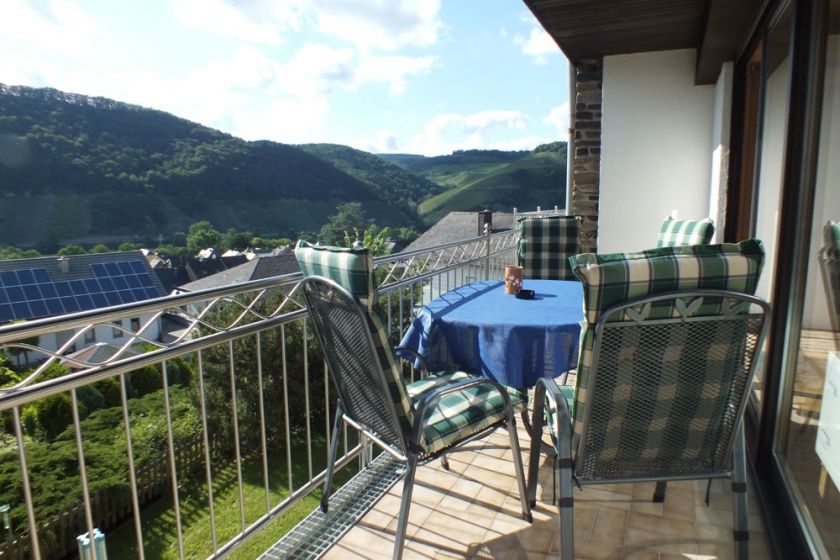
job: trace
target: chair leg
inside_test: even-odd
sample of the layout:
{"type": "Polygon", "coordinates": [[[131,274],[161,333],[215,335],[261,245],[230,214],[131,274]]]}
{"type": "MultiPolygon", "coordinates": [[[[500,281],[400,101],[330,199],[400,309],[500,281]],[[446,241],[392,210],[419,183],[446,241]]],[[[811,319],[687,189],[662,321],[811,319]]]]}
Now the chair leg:
{"type": "Polygon", "coordinates": [[[570,458],[562,458],[558,456],[557,461],[557,466],[559,473],[559,498],[560,536],[561,540],[560,545],[560,556],[561,560],[574,560],[574,512],[573,507],[574,503],[572,473],[571,462],[570,458]]]}
{"type": "Polygon", "coordinates": [[[749,535],[747,519],[747,489],[746,474],[745,445],[742,420],[736,433],[733,449],[733,473],[732,477],[733,509],[733,536],[735,544],[735,555],[737,560],[747,560],[749,556],[749,535]]]}
{"type": "Polygon", "coordinates": [[[531,425],[532,432],[530,445],[527,496],[531,507],[536,507],[536,491],[540,458],[542,434],[544,423],[545,386],[539,382],[535,389],[533,419],[531,425]]]}
{"type": "Polygon", "coordinates": [[[515,415],[511,409],[507,417],[507,423],[516,476],[519,488],[523,519],[531,523],[533,519],[532,517],[530,505],[527,493],[521,454],[516,428],[515,415]]]}
{"type": "Polygon", "coordinates": [[[336,409],[335,418],[327,461],[327,470],[324,483],[320,507],[323,513],[328,513],[329,499],[331,492],[331,485],[339,438],[339,434],[343,417],[343,412],[339,403],[336,409]]]}
{"type": "Polygon", "coordinates": [[[565,413],[565,407],[558,406],[558,411],[555,428],[557,436],[556,449],[557,454],[556,467],[559,474],[559,492],[558,505],[560,521],[560,556],[561,560],[574,560],[574,523],[573,470],[573,463],[571,455],[571,424],[565,413]]]}
{"type": "Polygon", "coordinates": [[[413,453],[409,453],[407,459],[406,469],[403,481],[403,492],[394,545],[393,560],[401,560],[407,527],[417,463],[417,456],[413,453]]]}
{"type": "Polygon", "coordinates": [[[441,464],[444,469],[448,471],[450,470],[450,465],[445,452],[441,455],[441,464]]]}
{"type": "Polygon", "coordinates": [[[664,502],[667,486],[667,481],[657,481],[655,489],[653,496],[652,501],[656,503],[660,503],[664,502]]]}

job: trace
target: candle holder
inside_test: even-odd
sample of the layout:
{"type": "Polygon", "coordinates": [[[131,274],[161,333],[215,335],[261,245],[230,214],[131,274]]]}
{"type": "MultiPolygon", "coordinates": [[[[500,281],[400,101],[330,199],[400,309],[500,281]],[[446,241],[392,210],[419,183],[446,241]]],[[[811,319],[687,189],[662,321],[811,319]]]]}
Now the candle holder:
{"type": "Polygon", "coordinates": [[[520,266],[505,266],[505,294],[517,294],[522,289],[523,273],[523,268],[520,266]]]}

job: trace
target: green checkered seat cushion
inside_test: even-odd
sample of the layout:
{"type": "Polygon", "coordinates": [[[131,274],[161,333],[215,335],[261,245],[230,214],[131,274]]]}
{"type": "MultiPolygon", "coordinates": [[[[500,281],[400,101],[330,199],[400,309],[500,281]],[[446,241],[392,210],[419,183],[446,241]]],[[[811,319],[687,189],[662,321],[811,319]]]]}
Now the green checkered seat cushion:
{"type": "MultiPolygon", "coordinates": [[[[764,251],[760,241],[752,239],[735,244],[731,244],[664,247],[638,253],[606,254],[585,254],[570,258],[575,274],[584,285],[584,313],[586,325],[582,339],[574,396],[574,405],[571,410],[574,426],[572,449],[574,453],[580,440],[585,405],[588,397],[588,386],[593,362],[594,328],[602,314],[612,307],[625,301],[653,294],[683,290],[709,289],[733,291],[748,294],[754,294],[764,259],[764,251]]],[[[707,297],[698,302],[699,308],[693,311],[695,316],[716,315],[722,312],[720,300],[707,297]]],[[[679,316],[680,311],[669,302],[662,306],[650,308],[648,318],[657,319],[679,316]]],[[[661,345],[664,359],[673,354],[675,360],[681,359],[680,349],[687,342],[663,340],[661,345]]],[[[630,357],[637,350],[628,342],[629,346],[617,349],[630,357]]],[[[628,320],[630,317],[620,316],[615,320],[628,320]]],[[[726,344],[728,340],[722,339],[719,344],[726,344]]]]}
{"type": "Polygon", "coordinates": [[[574,216],[552,216],[540,218],[524,218],[519,221],[519,242],[518,253],[519,265],[524,268],[524,278],[541,279],[575,280],[568,261],[569,257],[575,255],[579,251],[578,230],[578,219],[574,216]]]}
{"type": "MultiPolygon", "coordinates": [[[[505,407],[503,398],[497,389],[489,384],[475,386],[444,396],[437,404],[426,411],[422,438],[420,444],[425,454],[433,454],[473,435],[505,419],[505,407]]],[[[408,384],[407,390],[415,408],[428,392],[438,387],[472,378],[470,374],[462,372],[439,372],[421,380],[408,384]]],[[[505,387],[514,408],[521,410],[527,405],[527,396],[516,389],[505,387]]]]}
{"type": "Polygon", "coordinates": [[[708,218],[700,220],[680,220],[666,219],[661,226],[657,247],[667,247],[691,245],[706,245],[710,244],[715,230],[713,221],[708,218]]]}

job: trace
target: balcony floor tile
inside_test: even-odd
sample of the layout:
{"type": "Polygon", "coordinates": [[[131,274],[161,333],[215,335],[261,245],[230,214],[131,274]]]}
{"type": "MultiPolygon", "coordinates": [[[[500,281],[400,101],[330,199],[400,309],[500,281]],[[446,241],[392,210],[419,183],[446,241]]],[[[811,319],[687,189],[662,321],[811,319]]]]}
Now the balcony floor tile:
{"type": "MultiPolygon", "coordinates": [[[[549,460],[541,459],[534,523],[522,521],[517,485],[508,449],[509,440],[505,431],[500,430],[449,455],[451,471],[444,470],[438,460],[418,469],[404,555],[405,559],[545,559],[558,557],[559,535],[556,506],[550,504],[553,485],[549,460]]],[[[711,507],[705,506],[706,481],[670,483],[664,504],[651,503],[654,483],[587,486],[583,491],[575,489],[575,557],[586,560],[612,559],[655,560],[688,559],[721,560],[733,557],[731,496],[725,484],[715,480],[711,489],[711,507]]],[[[398,482],[324,557],[331,560],[391,558],[403,484],[398,482]]],[[[752,560],[771,558],[760,515],[750,499],[750,551],[752,560]]],[[[519,432],[525,460],[529,438],[523,429],[519,432]]]]}

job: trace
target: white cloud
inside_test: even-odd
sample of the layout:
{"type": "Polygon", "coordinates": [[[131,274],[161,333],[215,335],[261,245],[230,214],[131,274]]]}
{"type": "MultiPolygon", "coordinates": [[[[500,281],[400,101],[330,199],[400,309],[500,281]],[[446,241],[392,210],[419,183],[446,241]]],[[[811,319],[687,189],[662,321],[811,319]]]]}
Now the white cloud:
{"type": "Polygon", "coordinates": [[[511,131],[525,131],[529,119],[523,112],[512,110],[489,110],[466,115],[458,114],[442,114],[434,116],[425,126],[423,132],[412,136],[404,145],[400,145],[400,151],[428,155],[444,154],[461,149],[531,149],[544,139],[531,136],[522,136],[511,138],[498,138],[498,134],[510,136],[511,131]]]}
{"type": "Polygon", "coordinates": [[[313,6],[320,31],[346,40],[363,50],[381,50],[392,51],[403,46],[426,47],[436,43],[442,24],[439,18],[440,0],[313,0],[313,6]]]}
{"type": "Polygon", "coordinates": [[[212,32],[236,39],[250,42],[275,44],[282,41],[282,33],[288,30],[299,30],[304,16],[302,2],[295,0],[276,2],[255,1],[239,2],[228,0],[174,0],[172,7],[173,15],[185,26],[212,32]]]}
{"type": "Polygon", "coordinates": [[[41,2],[28,2],[24,0],[4,0],[0,9],[0,34],[7,43],[23,46],[31,43],[33,38],[37,38],[37,47],[40,52],[70,54],[80,56],[91,54],[97,41],[101,35],[101,26],[88,14],[73,3],[65,0],[48,0],[41,2]]]}
{"type": "Polygon", "coordinates": [[[355,68],[354,61],[355,55],[353,50],[349,48],[335,48],[324,44],[314,43],[307,43],[295,52],[292,58],[279,69],[279,86],[283,91],[303,97],[315,95],[325,95],[344,88],[352,87],[354,83],[355,68]]]}
{"type": "Polygon", "coordinates": [[[367,82],[389,82],[389,93],[394,94],[400,94],[406,90],[408,77],[426,74],[431,71],[437,60],[434,56],[416,57],[390,55],[386,56],[369,56],[363,57],[359,64],[356,79],[359,84],[367,82]]]}
{"type": "Polygon", "coordinates": [[[360,149],[374,153],[400,153],[400,148],[396,136],[391,130],[385,129],[380,129],[375,132],[375,137],[373,141],[359,143],[360,149]]]}
{"type": "Polygon", "coordinates": [[[516,34],[513,39],[513,43],[521,48],[522,53],[532,58],[533,64],[547,64],[550,56],[558,54],[561,52],[557,44],[532,15],[528,14],[520,18],[525,22],[531,25],[530,33],[527,38],[520,34],[516,34]]]}
{"type": "Polygon", "coordinates": [[[569,127],[569,122],[570,108],[569,101],[553,108],[544,118],[542,122],[555,126],[560,133],[567,134],[569,127]]]}
{"type": "Polygon", "coordinates": [[[403,46],[426,47],[437,42],[442,25],[439,17],[440,0],[236,0],[175,0],[173,11],[177,18],[188,26],[203,29],[248,42],[279,43],[286,32],[313,28],[324,34],[339,38],[364,51],[380,50],[393,51],[403,46]]]}
{"type": "Polygon", "coordinates": [[[237,112],[233,125],[237,135],[248,140],[268,139],[286,143],[324,142],[325,138],[325,125],[329,110],[329,105],[325,98],[313,98],[309,99],[289,99],[274,101],[267,106],[237,112]]]}

